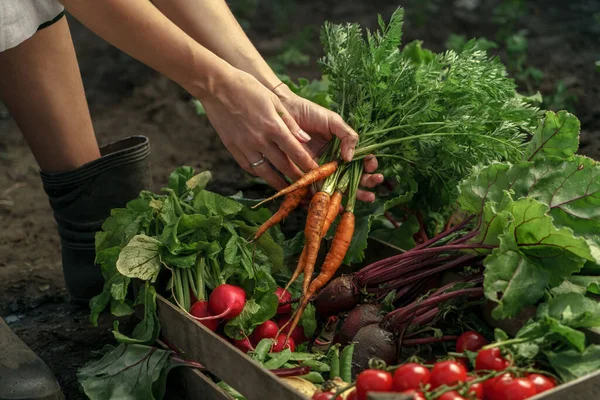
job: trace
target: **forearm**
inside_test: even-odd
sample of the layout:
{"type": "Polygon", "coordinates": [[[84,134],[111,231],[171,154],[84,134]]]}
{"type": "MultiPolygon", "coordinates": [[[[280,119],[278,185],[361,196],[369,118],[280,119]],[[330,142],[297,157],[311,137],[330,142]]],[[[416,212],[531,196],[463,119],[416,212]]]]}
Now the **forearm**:
{"type": "Polygon", "coordinates": [[[198,43],[172,22],[147,0],[60,0],[69,12],[91,30],[108,42],[176,82],[198,98],[212,93],[213,89],[226,75],[231,73],[234,68],[225,61],[198,43]]]}
{"type": "Polygon", "coordinates": [[[281,82],[251,42],[237,21],[224,0],[151,0],[155,5],[170,19],[194,39],[232,65],[252,75],[268,88],[272,88],[281,82]]]}

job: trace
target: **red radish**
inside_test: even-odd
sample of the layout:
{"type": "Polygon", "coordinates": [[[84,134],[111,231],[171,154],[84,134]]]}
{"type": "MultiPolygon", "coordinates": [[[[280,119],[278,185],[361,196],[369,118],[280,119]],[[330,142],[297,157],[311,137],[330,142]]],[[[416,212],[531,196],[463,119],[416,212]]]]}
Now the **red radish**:
{"type": "Polygon", "coordinates": [[[215,318],[222,318],[227,320],[232,319],[239,315],[243,311],[246,300],[246,293],[242,288],[228,284],[222,284],[215,288],[210,295],[209,300],[210,311],[215,314],[215,318]]]}
{"type": "Polygon", "coordinates": [[[287,346],[285,346],[286,336],[285,334],[280,334],[277,338],[275,343],[272,348],[272,352],[280,352],[284,350],[285,348],[289,348],[293,353],[295,350],[295,344],[294,339],[290,337],[287,342],[287,346]]]}
{"type": "Polygon", "coordinates": [[[290,293],[286,290],[280,287],[278,287],[275,292],[275,293],[278,297],[280,306],[277,309],[277,314],[287,314],[291,312],[292,311],[292,307],[291,303],[285,304],[281,304],[291,301],[292,297],[290,293]]]}
{"type": "Polygon", "coordinates": [[[274,322],[269,320],[256,327],[253,333],[253,340],[256,345],[263,339],[268,338],[272,339],[276,338],[279,329],[278,325],[274,322]]]}
{"type": "Polygon", "coordinates": [[[210,312],[209,308],[209,304],[206,300],[201,300],[194,303],[190,309],[190,314],[194,317],[198,319],[198,321],[209,329],[214,332],[216,331],[220,322],[218,319],[213,319],[214,315],[210,312]]]}
{"type": "MultiPolygon", "coordinates": [[[[298,325],[294,330],[290,337],[295,341],[293,342],[299,344],[308,340],[304,332],[304,328],[298,325]]],[[[291,316],[286,314],[277,320],[277,324],[280,329],[290,320],[291,316]]],[[[281,333],[286,334],[289,332],[290,324],[283,329],[281,333]]]]}
{"type": "Polygon", "coordinates": [[[236,339],[232,339],[235,346],[243,352],[246,353],[254,349],[249,339],[248,338],[244,338],[240,340],[236,339]]]}

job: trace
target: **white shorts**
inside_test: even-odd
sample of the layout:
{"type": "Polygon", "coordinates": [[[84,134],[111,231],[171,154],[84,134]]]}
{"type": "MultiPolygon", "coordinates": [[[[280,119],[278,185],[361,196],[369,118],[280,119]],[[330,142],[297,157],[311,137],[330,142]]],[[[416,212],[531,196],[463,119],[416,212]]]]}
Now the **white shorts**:
{"type": "Polygon", "coordinates": [[[55,22],[63,16],[64,12],[64,7],[56,0],[0,0],[0,52],[15,47],[31,37],[39,30],[55,22]]]}

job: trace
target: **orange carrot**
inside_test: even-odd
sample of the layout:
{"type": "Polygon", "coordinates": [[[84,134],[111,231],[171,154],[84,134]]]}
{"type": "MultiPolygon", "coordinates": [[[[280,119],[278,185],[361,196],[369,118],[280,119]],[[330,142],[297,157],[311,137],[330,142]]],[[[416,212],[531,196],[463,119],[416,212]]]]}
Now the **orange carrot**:
{"type": "MultiPolygon", "coordinates": [[[[310,284],[309,288],[303,295],[301,303],[294,313],[294,317],[291,323],[286,340],[286,344],[291,334],[298,324],[303,312],[307,305],[311,297],[329,281],[337,271],[341,265],[345,257],[353,236],[355,225],[355,217],[353,213],[347,211],[342,216],[340,222],[337,227],[336,231],[331,247],[321,268],[321,272],[310,284]]],[[[286,324],[281,329],[285,328],[286,324]]]]}
{"type": "Polygon", "coordinates": [[[339,213],[341,201],[342,201],[342,194],[340,191],[336,190],[331,197],[325,221],[322,230],[322,238],[326,235],[330,227],[337,217],[339,213]]]}
{"type": "Polygon", "coordinates": [[[328,177],[336,171],[338,166],[338,161],[332,161],[308,172],[292,184],[270,197],[251,207],[255,208],[261,205],[276,198],[286,195],[301,187],[307,186],[315,182],[317,182],[328,177]]]}
{"type": "Polygon", "coordinates": [[[306,250],[305,264],[303,268],[304,272],[303,294],[308,289],[318,254],[322,237],[322,230],[327,213],[330,200],[330,195],[319,190],[313,197],[309,206],[304,232],[306,240],[305,246],[306,250]]]}
{"type": "Polygon", "coordinates": [[[262,224],[256,232],[254,238],[256,240],[261,236],[269,229],[284,220],[300,203],[307,194],[309,190],[308,186],[302,187],[286,195],[277,212],[272,215],[269,219],[262,224]]]}
{"type": "Polygon", "coordinates": [[[300,257],[295,271],[284,289],[287,291],[289,288],[296,280],[304,269],[304,267],[306,256],[306,247],[305,245],[302,252],[300,257]]]}

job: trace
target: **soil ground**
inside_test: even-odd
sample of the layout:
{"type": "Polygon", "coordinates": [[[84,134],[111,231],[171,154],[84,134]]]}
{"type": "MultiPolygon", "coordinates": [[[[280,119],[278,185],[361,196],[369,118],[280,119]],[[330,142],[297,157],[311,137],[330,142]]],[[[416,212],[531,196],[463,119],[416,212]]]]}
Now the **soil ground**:
{"type": "MultiPolygon", "coordinates": [[[[87,319],[88,311],[67,303],[61,269],[59,239],[48,202],[42,189],[36,164],[14,121],[8,116],[0,121],[0,281],[0,312],[17,334],[49,364],[69,399],[83,398],[74,373],[97,350],[112,340],[110,320],[105,317],[98,328],[91,327],[87,319]]],[[[98,140],[101,145],[128,135],[147,135],[151,142],[154,191],[163,186],[169,173],[179,165],[192,165],[198,170],[210,169],[215,177],[211,189],[229,194],[242,190],[256,195],[268,189],[255,182],[235,163],[206,119],[196,115],[187,94],[173,83],[107,44],[69,17],[98,140]]],[[[251,11],[235,8],[249,20],[249,34],[261,52],[268,57],[276,54],[292,33],[311,25],[317,32],[323,21],[353,21],[375,28],[377,12],[386,17],[400,4],[406,11],[405,41],[422,39],[425,47],[441,52],[450,33],[464,34],[468,37],[483,36],[493,39],[498,27],[490,21],[498,1],[472,0],[444,1],[406,1],[402,3],[378,0],[368,2],[308,1],[293,3],[289,0],[275,4],[260,0],[251,11]]],[[[529,41],[528,64],[545,72],[539,87],[543,94],[552,93],[561,79],[578,100],[573,109],[582,122],[582,153],[600,160],[600,76],[594,64],[600,57],[600,2],[594,1],[529,1],[527,13],[516,25],[516,29],[527,28],[529,41]]],[[[319,77],[315,60],[321,48],[314,36],[311,42],[312,59],[310,65],[291,69],[292,76],[319,77]]],[[[506,61],[507,53],[500,51],[501,58],[506,61]]]]}

